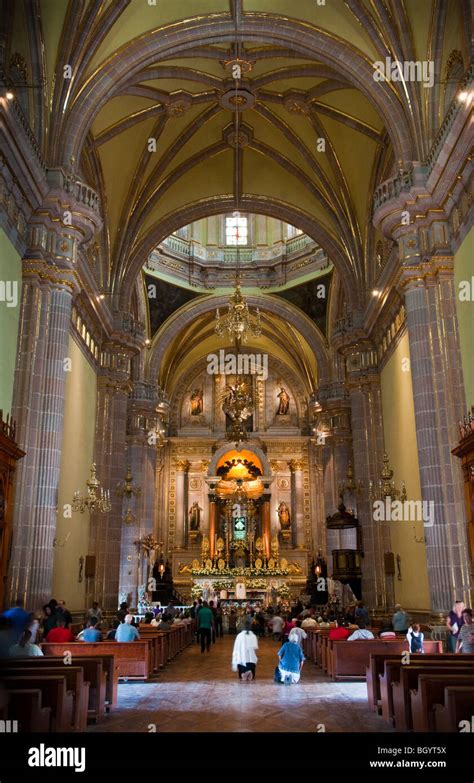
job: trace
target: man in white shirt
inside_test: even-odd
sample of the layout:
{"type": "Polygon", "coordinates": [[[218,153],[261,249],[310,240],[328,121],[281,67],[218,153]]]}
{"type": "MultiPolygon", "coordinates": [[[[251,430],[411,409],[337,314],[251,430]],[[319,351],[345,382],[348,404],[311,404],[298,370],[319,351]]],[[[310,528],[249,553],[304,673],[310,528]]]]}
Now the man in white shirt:
{"type": "Polygon", "coordinates": [[[303,630],[301,621],[297,621],[297,626],[292,629],[291,633],[293,637],[298,637],[297,642],[300,648],[303,649],[302,646],[303,641],[307,638],[307,633],[303,630]]]}
{"type": "Polygon", "coordinates": [[[281,636],[284,625],[284,621],[277,613],[273,618],[272,623],[272,627],[273,639],[279,641],[281,640],[281,636]]]}
{"type": "Polygon", "coordinates": [[[374,639],[374,636],[372,632],[366,629],[364,625],[359,625],[358,629],[351,634],[352,635],[348,637],[347,641],[352,641],[362,639],[374,639]]]}

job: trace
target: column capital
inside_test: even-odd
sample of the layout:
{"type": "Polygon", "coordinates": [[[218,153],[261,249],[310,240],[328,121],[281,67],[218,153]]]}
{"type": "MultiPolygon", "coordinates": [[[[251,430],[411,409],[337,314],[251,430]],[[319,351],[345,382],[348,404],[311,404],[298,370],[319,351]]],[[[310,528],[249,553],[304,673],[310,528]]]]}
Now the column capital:
{"type": "Polygon", "coordinates": [[[301,460],[292,459],[288,461],[288,466],[290,470],[290,472],[294,473],[295,472],[301,472],[303,469],[303,461],[301,460]]]}
{"type": "Polygon", "coordinates": [[[175,467],[178,472],[180,472],[184,473],[188,472],[190,467],[191,467],[191,463],[187,460],[178,459],[176,460],[175,461],[175,467]]]}
{"type": "Polygon", "coordinates": [[[454,257],[450,253],[449,255],[437,255],[422,263],[418,264],[403,264],[399,271],[396,284],[405,294],[409,291],[419,288],[424,288],[428,285],[432,285],[437,283],[442,278],[452,279],[454,275],[454,257]]]}

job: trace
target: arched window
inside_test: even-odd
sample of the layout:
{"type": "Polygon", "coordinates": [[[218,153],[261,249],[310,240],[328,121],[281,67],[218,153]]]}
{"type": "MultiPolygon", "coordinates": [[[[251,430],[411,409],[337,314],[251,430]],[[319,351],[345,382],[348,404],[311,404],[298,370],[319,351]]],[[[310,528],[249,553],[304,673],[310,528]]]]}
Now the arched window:
{"type": "Polygon", "coordinates": [[[225,239],[226,245],[240,246],[248,244],[248,221],[246,216],[242,216],[241,213],[226,217],[225,228],[225,239]]]}

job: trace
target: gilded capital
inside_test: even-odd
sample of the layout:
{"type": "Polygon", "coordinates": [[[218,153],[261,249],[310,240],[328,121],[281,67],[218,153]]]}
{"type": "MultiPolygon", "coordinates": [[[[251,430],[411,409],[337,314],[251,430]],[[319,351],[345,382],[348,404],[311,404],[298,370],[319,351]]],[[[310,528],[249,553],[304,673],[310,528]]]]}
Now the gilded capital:
{"type": "Polygon", "coordinates": [[[191,463],[187,460],[181,460],[177,459],[179,460],[175,460],[175,467],[178,472],[181,472],[186,473],[189,469],[191,467],[191,463]]]}
{"type": "Polygon", "coordinates": [[[303,461],[301,460],[297,460],[293,459],[289,461],[288,462],[288,466],[291,472],[301,471],[303,468],[303,461]]]}

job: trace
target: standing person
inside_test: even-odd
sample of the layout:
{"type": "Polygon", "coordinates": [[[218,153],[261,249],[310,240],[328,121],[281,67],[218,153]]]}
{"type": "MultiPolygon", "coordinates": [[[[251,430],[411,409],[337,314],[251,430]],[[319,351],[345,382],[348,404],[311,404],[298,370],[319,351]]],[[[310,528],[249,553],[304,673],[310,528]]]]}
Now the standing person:
{"type": "Polygon", "coordinates": [[[282,684],[289,685],[299,682],[301,672],[305,659],[303,652],[299,645],[298,635],[292,630],[289,635],[289,639],[283,645],[278,652],[279,664],[278,668],[279,680],[282,684]]]}
{"type": "Polygon", "coordinates": [[[103,622],[103,614],[98,602],[94,601],[91,608],[87,612],[87,618],[96,617],[99,625],[103,622]]]}
{"type": "Polygon", "coordinates": [[[256,675],[256,667],[258,660],[256,653],[258,646],[258,641],[257,637],[250,628],[250,624],[247,620],[246,628],[239,633],[236,638],[234,643],[232,659],[232,671],[238,671],[239,680],[244,681],[254,680],[256,675]]]}
{"type": "Polygon", "coordinates": [[[296,625],[290,632],[298,637],[298,642],[297,642],[301,649],[303,649],[303,641],[307,638],[307,634],[301,626],[301,620],[296,620],[296,625]]]}
{"type": "Polygon", "coordinates": [[[172,620],[175,616],[177,611],[173,601],[171,600],[168,605],[166,609],[166,612],[172,620]]]}
{"type": "Polygon", "coordinates": [[[214,644],[216,640],[216,619],[217,611],[213,600],[212,600],[210,601],[209,602],[209,608],[211,609],[213,616],[213,620],[211,632],[212,642],[214,644]]]}
{"type": "Polygon", "coordinates": [[[15,602],[15,606],[9,609],[3,613],[3,617],[7,619],[10,625],[12,636],[15,642],[18,642],[30,621],[30,615],[23,607],[23,601],[19,599],[15,602]]]}
{"type": "Polygon", "coordinates": [[[447,627],[450,632],[448,636],[448,652],[455,652],[459,633],[464,622],[463,613],[465,609],[464,603],[460,600],[456,600],[447,618],[447,627]]]}
{"type": "Polygon", "coordinates": [[[392,622],[393,630],[397,633],[406,635],[408,632],[408,628],[410,624],[408,615],[402,608],[400,604],[395,604],[395,611],[392,617],[392,622]]]}
{"type": "Polygon", "coordinates": [[[364,605],[363,601],[359,600],[356,607],[355,612],[355,624],[359,625],[363,624],[365,626],[369,625],[370,620],[368,610],[364,605]]]}
{"type": "Polygon", "coordinates": [[[282,641],[282,633],[284,625],[284,621],[278,612],[277,612],[271,621],[272,625],[272,629],[273,639],[276,641],[282,641]]]}
{"type": "Polygon", "coordinates": [[[43,638],[45,637],[52,628],[56,627],[56,621],[57,619],[49,603],[43,606],[43,618],[41,621],[41,626],[43,638]]]}
{"type": "Polygon", "coordinates": [[[230,612],[228,623],[228,631],[230,635],[235,635],[237,632],[237,615],[235,609],[232,608],[230,612]]]}
{"type": "Polygon", "coordinates": [[[456,647],[456,652],[467,653],[474,653],[474,624],[472,620],[472,609],[466,608],[463,612],[464,623],[460,629],[457,640],[456,647]]]}
{"type": "Polygon", "coordinates": [[[216,611],[214,616],[216,635],[218,637],[223,637],[223,612],[220,600],[218,603],[217,601],[216,611]]]}
{"type": "Polygon", "coordinates": [[[206,601],[204,601],[202,607],[199,612],[197,617],[198,627],[198,633],[200,637],[201,645],[201,653],[203,653],[206,648],[208,653],[210,652],[211,637],[213,625],[213,614],[206,601]]]}
{"type": "Polygon", "coordinates": [[[416,623],[409,627],[406,637],[409,643],[409,651],[412,653],[424,653],[424,649],[423,645],[424,639],[424,635],[421,631],[420,625],[416,623]]]}
{"type": "Polygon", "coordinates": [[[136,627],[132,623],[133,619],[133,615],[127,614],[124,619],[123,623],[120,624],[116,630],[115,641],[120,642],[132,642],[140,638],[139,633],[136,627]]]}
{"type": "Polygon", "coordinates": [[[126,601],[125,601],[120,604],[119,610],[117,612],[117,618],[121,624],[124,621],[125,617],[128,613],[128,605],[126,601]]]}
{"type": "Polygon", "coordinates": [[[58,602],[56,611],[59,617],[63,617],[65,621],[65,628],[69,628],[72,623],[72,616],[71,612],[67,609],[65,600],[63,599],[58,602]]]}

